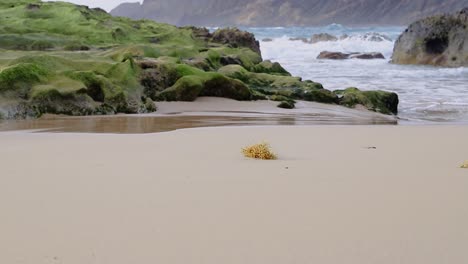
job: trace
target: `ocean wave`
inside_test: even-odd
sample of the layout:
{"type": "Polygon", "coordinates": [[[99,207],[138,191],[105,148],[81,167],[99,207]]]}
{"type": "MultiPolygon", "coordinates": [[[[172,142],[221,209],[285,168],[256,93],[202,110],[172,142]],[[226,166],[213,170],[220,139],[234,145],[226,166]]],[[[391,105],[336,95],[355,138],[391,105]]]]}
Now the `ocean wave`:
{"type": "Polygon", "coordinates": [[[348,28],[340,24],[334,23],[331,24],[324,27],[325,30],[335,31],[342,30],[348,30],[348,28]]]}
{"type": "Polygon", "coordinates": [[[369,40],[363,37],[350,37],[339,39],[336,41],[327,41],[314,43],[312,44],[308,42],[303,38],[293,39],[287,36],[284,36],[279,38],[273,38],[266,41],[261,41],[262,52],[265,58],[273,59],[289,57],[296,57],[305,58],[308,60],[315,60],[318,55],[323,51],[328,51],[349,53],[354,52],[379,52],[389,59],[392,55],[394,43],[393,41],[387,41],[387,40],[378,42],[369,40]]]}
{"type": "Polygon", "coordinates": [[[254,32],[259,39],[269,38],[269,41],[261,41],[262,58],[280,62],[291,74],[322,83],[324,87],[331,90],[342,89],[348,87],[357,87],[363,90],[386,90],[398,93],[400,98],[399,117],[403,120],[409,120],[417,122],[468,122],[468,67],[454,68],[443,68],[431,66],[413,65],[398,65],[389,63],[393,52],[394,43],[404,28],[395,27],[355,28],[347,28],[338,24],[333,24],[326,27],[288,28],[282,30],[260,29],[254,32]],[[321,51],[327,51],[348,53],[355,52],[381,52],[387,60],[318,60],[317,57],[321,51]],[[336,41],[309,43],[313,34],[327,33],[336,37],[336,41]]]}

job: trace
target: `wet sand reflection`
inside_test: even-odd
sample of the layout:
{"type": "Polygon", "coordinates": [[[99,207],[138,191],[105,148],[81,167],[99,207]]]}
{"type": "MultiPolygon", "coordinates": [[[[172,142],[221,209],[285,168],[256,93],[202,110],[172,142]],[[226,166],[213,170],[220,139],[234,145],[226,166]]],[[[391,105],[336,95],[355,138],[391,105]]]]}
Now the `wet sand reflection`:
{"type": "Polygon", "coordinates": [[[387,124],[396,124],[396,122],[378,118],[366,120],[358,120],[348,117],[331,117],[312,115],[295,115],[293,116],[277,115],[197,115],[118,115],[116,116],[98,116],[76,117],[52,116],[35,120],[0,121],[0,131],[27,130],[36,130],[50,132],[118,133],[129,134],[153,133],[170,131],[178,129],[205,127],[232,126],[240,126],[305,125],[364,125],[387,124]]]}

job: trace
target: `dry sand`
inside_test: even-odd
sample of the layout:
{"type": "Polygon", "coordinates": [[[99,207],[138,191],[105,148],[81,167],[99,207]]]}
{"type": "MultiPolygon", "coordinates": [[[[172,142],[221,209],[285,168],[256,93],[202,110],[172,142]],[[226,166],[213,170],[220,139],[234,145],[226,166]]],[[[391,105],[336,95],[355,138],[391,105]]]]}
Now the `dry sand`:
{"type": "Polygon", "coordinates": [[[468,157],[468,127],[357,126],[297,127],[246,127],[194,129],[146,135],[67,134],[12,132],[0,132],[0,263],[15,264],[65,263],[69,264],[190,263],[216,264],[233,263],[271,264],[298,263],[415,264],[468,263],[468,170],[458,168],[468,157]],[[277,161],[259,161],[246,159],[239,154],[242,146],[268,140],[281,159],[277,161]]]}

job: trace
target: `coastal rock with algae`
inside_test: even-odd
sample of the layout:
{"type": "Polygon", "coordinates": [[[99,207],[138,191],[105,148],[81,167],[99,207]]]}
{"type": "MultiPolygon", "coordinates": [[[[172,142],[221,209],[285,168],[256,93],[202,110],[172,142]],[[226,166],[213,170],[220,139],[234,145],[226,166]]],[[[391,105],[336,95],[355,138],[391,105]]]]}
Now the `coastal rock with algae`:
{"type": "MultiPolygon", "coordinates": [[[[157,101],[192,101],[201,96],[214,96],[242,100],[265,100],[274,96],[281,96],[290,108],[294,100],[303,100],[354,106],[346,100],[340,100],[339,95],[323,88],[321,84],[293,76],[277,62],[263,61],[259,44],[253,34],[234,28],[221,29],[211,32],[205,28],[189,27],[178,27],[147,20],[136,20],[112,16],[100,9],[94,9],[63,2],[42,2],[38,0],[2,0],[0,4],[0,110],[3,118],[16,118],[37,117],[49,113],[54,114],[81,115],[152,112],[157,110],[157,101]]],[[[378,105],[398,102],[385,100],[385,96],[376,96],[370,101],[373,105],[378,105]]],[[[372,110],[387,113],[395,113],[382,107],[367,107],[372,110]]],[[[381,91],[382,95],[391,94],[381,91]]],[[[388,108],[395,109],[397,105],[388,108]]]]}
{"type": "Polygon", "coordinates": [[[468,7],[456,13],[429,17],[418,21],[410,25],[402,34],[398,39],[395,45],[392,62],[398,64],[419,64],[454,67],[468,66],[468,7]]]}

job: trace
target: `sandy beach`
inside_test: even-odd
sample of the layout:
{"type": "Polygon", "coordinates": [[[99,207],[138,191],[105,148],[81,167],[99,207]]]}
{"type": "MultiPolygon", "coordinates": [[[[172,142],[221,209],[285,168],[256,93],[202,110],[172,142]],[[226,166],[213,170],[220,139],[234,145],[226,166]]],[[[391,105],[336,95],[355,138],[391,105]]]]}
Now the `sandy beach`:
{"type": "Polygon", "coordinates": [[[239,127],[190,129],[156,134],[136,135],[10,132],[0,132],[0,263],[64,263],[71,264],[94,263],[184,263],[348,263],[415,264],[466,263],[468,239],[468,170],[458,168],[468,157],[468,126],[285,126],[281,127],[239,127]],[[278,161],[261,161],[245,159],[239,150],[246,145],[266,140],[280,157],[278,161]]]}

